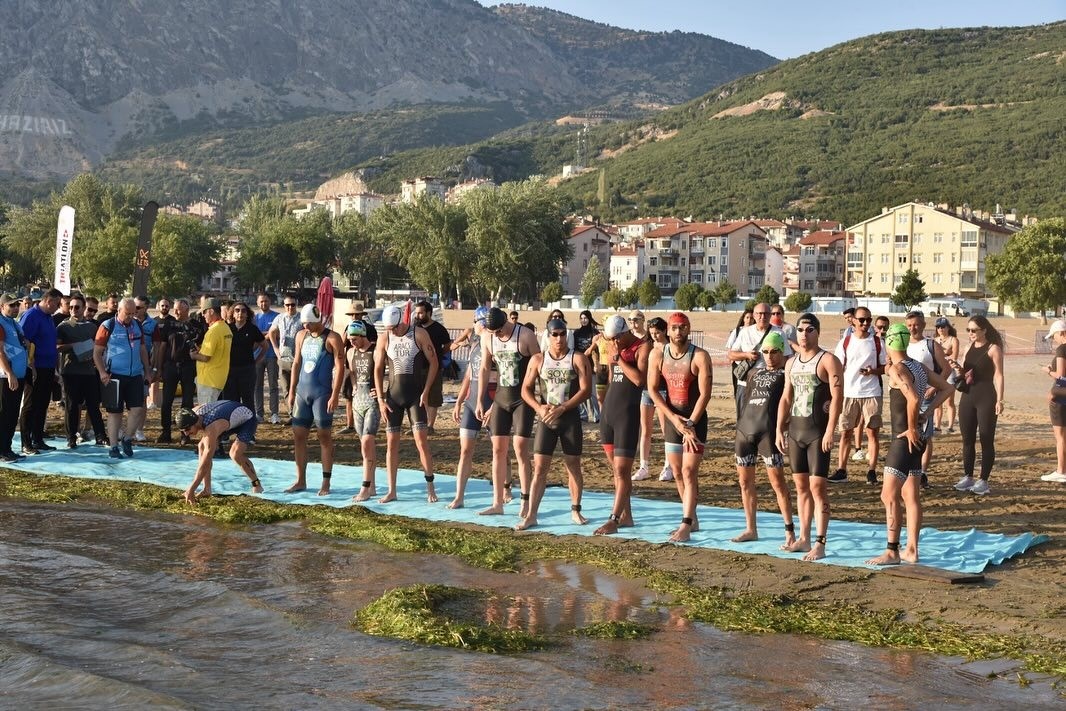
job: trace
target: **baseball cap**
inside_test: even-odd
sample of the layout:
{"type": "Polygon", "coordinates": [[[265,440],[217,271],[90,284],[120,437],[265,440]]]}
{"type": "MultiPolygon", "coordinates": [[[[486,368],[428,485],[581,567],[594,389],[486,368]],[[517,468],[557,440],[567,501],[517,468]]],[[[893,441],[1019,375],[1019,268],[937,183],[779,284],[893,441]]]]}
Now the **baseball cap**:
{"type": "Polygon", "coordinates": [[[943,317],[936,318],[935,324],[936,328],[950,326],[950,323],[948,319],[943,317]]]}
{"type": "Polygon", "coordinates": [[[207,296],[201,298],[200,307],[201,310],[212,309],[216,311],[216,312],[221,310],[221,300],[216,298],[206,297],[207,296]]]}
{"type": "Polygon", "coordinates": [[[402,314],[400,308],[393,305],[385,308],[382,313],[382,322],[386,328],[392,328],[396,326],[401,322],[402,314]]]}
{"type": "Polygon", "coordinates": [[[784,350],[785,344],[783,336],[779,333],[775,331],[772,331],[766,335],[761,344],[763,348],[777,349],[783,352],[784,350]]]}
{"type": "Polygon", "coordinates": [[[306,304],[301,308],[300,315],[300,321],[302,324],[315,323],[321,323],[321,314],[318,308],[315,304],[306,304]]]}
{"type": "Polygon", "coordinates": [[[1044,338],[1044,340],[1050,340],[1056,332],[1066,331],[1066,320],[1060,320],[1057,320],[1051,324],[1048,334],[1044,338]]]}
{"type": "Polygon", "coordinates": [[[886,336],[886,345],[890,350],[897,351],[906,351],[910,340],[910,333],[905,324],[897,323],[890,326],[886,336]]]}
{"type": "Polygon", "coordinates": [[[492,307],[487,314],[485,322],[485,327],[490,331],[495,331],[503,327],[507,321],[507,315],[503,310],[496,307],[492,307]]]}
{"type": "Polygon", "coordinates": [[[17,302],[21,300],[15,295],[8,293],[4,293],[0,298],[0,306],[4,306],[10,303],[17,302]]]}
{"type": "Polygon", "coordinates": [[[635,309],[630,312],[628,317],[630,320],[639,319],[645,319],[645,314],[640,310],[635,309]]]}
{"type": "Polygon", "coordinates": [[[603,333],[604,337],[610,339],[615,338],[628,332],[629,328],[625,318],[620,315],[615,314],[608,317],[604,323],[603,333]]]}
{"type": "Polygon", "coordinates": [[[354,321],[349,323],[346,330],[347,336],[366,336],[366,325],[361,321],[354,321]]]}

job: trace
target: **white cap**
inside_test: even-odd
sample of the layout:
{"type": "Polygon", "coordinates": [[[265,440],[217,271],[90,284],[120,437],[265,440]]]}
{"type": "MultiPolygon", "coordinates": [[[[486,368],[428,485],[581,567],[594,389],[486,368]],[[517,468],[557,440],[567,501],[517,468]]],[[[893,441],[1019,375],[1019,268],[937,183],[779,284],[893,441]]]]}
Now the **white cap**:
{"type": "Polygon", "coordinates": [[[628,332],[629,330],[626,320],[623,316],[617,314],[608,317],[605,321],[603,328],[603,335],[607,338],[614,338],[628,332]]]}
{"type": "Polygon", "coordinates": [[[313,323],[321,323],[322,320],[320,312],[315,304],[310,303],[303,306],[300,312],[300,321],[302,324],[313,323]]]}
{"type": "Polygon", "coordinates": [[[1052,323],[1047,334],[1044,338],[1044,340],[1051,340],[1055,333],[1059,332],[1066,331],[1066,320],[1059,319],[1052,323]]]}
{"type": "Polygon", "coordinates": [[[397,326],[401,321],[401,316],[402,316],[400,308],[396,306],[387,306],[382,313],[382,322],[386,328],[391,328],[397,326]]]}

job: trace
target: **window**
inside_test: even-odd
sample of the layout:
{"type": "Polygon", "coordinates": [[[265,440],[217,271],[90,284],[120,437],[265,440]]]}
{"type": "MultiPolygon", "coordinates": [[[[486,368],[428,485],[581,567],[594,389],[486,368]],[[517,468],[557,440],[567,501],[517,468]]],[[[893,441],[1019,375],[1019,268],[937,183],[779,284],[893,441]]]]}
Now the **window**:
{"type": "Polygon", "coordinates": [[[588,249],[589,245],[587,241],[585,242],[583,242],[583,252],[588,252],[588,249]]]}
{"type": "Polygon", "coordinates": [[[942,283],[941,282],[941,276],[942,276],[940,272],[937,272],[933,274],[933,283],[938,284],[942,283]]]}
{"type": "Polygon", "coordinates": [[[935,264],[939,264],[943,262],[943,253],[934,253],[933,256],[933,263],[935,264]]]}
{"type": "Polygon", "coordinates": [[[906,265],[908,262],[908,257],[905,255],[900,255],[898,258],[898,264],[902,265],[906,265]]]}
{"type": "Polygon", "coordinates": [[[881,237],[881,244],[888,244],[889,242],[889,235],[885,234],[884,233],[881,237]]]}
{"type": "Polygon", "coordinates": [[[920,264],[922,261],[922,255],[920,254],[914,254],[913,256],[912,263],[916,264],[920,264]]]}
{"type": "Polygon", "coordinates": [[[590,260],[586,259],[584,261],[584,268],[587,269],[589,261],[590,260]]]}
{"type": "Polygon", "coordinates": [[[809,291],[813,290],[815,288],[814,286],[814,282],[811,280],[806,280],[803,282],[804,286],[804,290],[809,291]]]}
{"type": "Polygon", "coordinates": [[[924,216],[920,214],[916,214],[914,219],[915,223],[921,224],[923,221],[924,216]]]}
{"type": "Polygon", "coordinates": [[[894,241],[894,245],[896,249],[907,248],[909,244],[909,236],[906,234],[896,234],[894,241]]]}
{"type": "Polygon", "coordinates": [[[706,257],[706,264],[709,266],[715,266],[717,263],[717,256],[711,255],[706,257]]]}
{"type": "Polygon", "coordinates": [[[686,240],[682,240],[681,244],[681,248],[682,250],[686,250],[687,248],[687,242],[686,240]]]}
{"type": "Polygon", "coordinates": [[[695,283],[702,283],[703,279],[703,277],[702,273],[694,273],[692,276],[692,282],[695,283]]]}
{"type": "Polygon", "coordinates": [[[971,247],[976,247],[978,243],[978,232],[975,230],[963,230],[961,244],[964,247],[970,246],[971,247]]]}
{"type": "Polygon", "coordinates": [[[686,259],[685,257],[681,257],[680,261],[681,265],[682,266],[686,266],[686,259]]]}
{"type": "Polygon", "coordinates": [[[897,216],[897,224],[906,224],[909,220],[908,214],[904,213],[899,213],[897,216]]]}
{"type": "Polygon", "coordinates": [[[888,275],[883,273],[880,276],[880,280],[882,284],[887,284],[888,282],[888,275]]]}
{"type": "Polygon", "coordinates": [[[923,235],[921,234],[923,233],[915,233],[913,237],[913,245],[917,245],[921,244],[923,235]]]}
{"type": "Polygon", "coordinates": [[[881,264],[888,264],[889,262],[889,255],[887,254],[883,254],[879,256],[881,256],[881,261],[880,259],[881,264]]]}
{"type": "Polygon", "coordinates": [[[717,248],[717,240],[712,238],[708,240],[707,244],[708,248],[712,249],[717,248]]]}
{"type": "Polygon", "coordinates": [[[671,244],[670,240],[663,240],[660,245],[661,250],[662,249],[669,249],[671,245],[671,244]]]}
{"type": "Polygon", "coordinates": [[[657,257],[650,257],[650,266],[657,266],[657,257]]]}
{"type": "Polygon", "coordinates": [[[804,267],[804,272],[807,273],[811,273],[815,271],[815,265],[811,264],[805,264],[804,267]]]}
{"type": "Polygon", "coordinates": [[[939,244],[943,243],[943,233],[937,232],[933,232],[933,240],[934,244],[939,244]]]}
{"type": "Polygon", "coordinates": [[[816,251],[814,246],[805,246],[803,249],[803,254],[806,256],[815,256],[816,251]]]}

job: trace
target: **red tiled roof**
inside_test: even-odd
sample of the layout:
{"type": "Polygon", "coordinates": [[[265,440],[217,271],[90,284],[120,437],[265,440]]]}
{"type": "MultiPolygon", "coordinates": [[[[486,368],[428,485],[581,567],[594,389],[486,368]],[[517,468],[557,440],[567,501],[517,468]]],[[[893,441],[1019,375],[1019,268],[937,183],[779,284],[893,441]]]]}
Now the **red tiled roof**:
{"type": "Polygon", "coordinates": [[[590,230],[595,230],[608,236],[609,232],[602,225],[590,224],[582,224],[574,227],[570,236],[572,238],[576,237],[590,230]]]}
{"type": "Polygon", "coordinates": [[[846,238],[848,233],[841,231],[836,231],[820,230],[822,231],[812,232],[800,240],[798,244],[806,246],[829,245],[846,238]]]}

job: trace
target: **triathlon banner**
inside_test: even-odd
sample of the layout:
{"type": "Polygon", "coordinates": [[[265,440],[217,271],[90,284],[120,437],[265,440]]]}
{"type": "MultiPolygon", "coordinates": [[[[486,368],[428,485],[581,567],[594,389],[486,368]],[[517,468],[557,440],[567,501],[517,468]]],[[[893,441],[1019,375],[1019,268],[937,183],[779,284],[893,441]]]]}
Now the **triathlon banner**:
{"type": "Polygon", "coordinates": [[[71,291],[71,262],[75,217],[75,209],[70,206],[64,206],[60,209],[58,220],[55,259],[55,268],[53,286],[65,295],[69,295],[71,291]]]}
{"type": "Polygon", "coordinates": [[[151,238],[159,207],[155,201],[150,201],[144,205],[140,226],[140,232],[135,255],[135,265],[133,281],[133,296],[147,295],[151,258],[151,238]]]}

